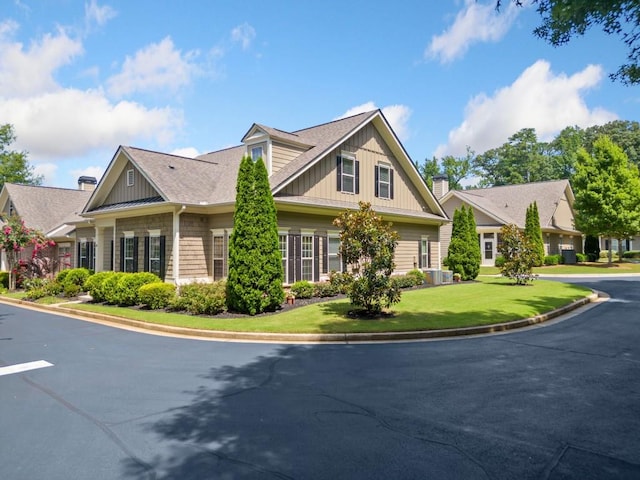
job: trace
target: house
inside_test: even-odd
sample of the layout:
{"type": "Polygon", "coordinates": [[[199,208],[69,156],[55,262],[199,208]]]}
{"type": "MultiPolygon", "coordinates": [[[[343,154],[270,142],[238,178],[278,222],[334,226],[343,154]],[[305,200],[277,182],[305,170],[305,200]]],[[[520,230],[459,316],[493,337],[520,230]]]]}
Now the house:
{"type": "MultiPolygon", "coordinates": [[[[538,207],[541,227],[546,255],[561,254],[563,250],[575,250],[578,254],[583,252],[582,234],[575,229],[573,208],[574,196],[569,182],[565,180],[530,183],[481,189],[472,189],[461,191],[449,191],[446,176],[434,177],[433,189],[447,215],[452,218],[454,211],[463,205],[472,208],[477,226],[478,239],[481,246],[481,264],[487,266],[494,265],[500,242],[500,232],[502,225],[513,224],[524,230],[527,208],[535,201],[538,207]]],[[[442,257],[446,256],[451,236],[451,225],[445,225],[441,231],[442,257]]]]}
{"type": "MultiPolygon", "coordinates": [[[[56,245],[51,253],[52,258],[57,260],[57,270],[78,265],[93,269],[92,254],[93,245],[89,239],[77,235],[77,228],[88,227],[91,221],[79,216],[90,197],[91,193],[97,182],[95,178],[83,176],[78,179],[79,189],[69,189],[5,183],[0,193],[0,202],[2,216],[19,215],[27,226],[39,230],[48,238],[54,241],[56,245]]],[[[23,255],[25,259],[30,257],[31,251],[25,251],[23,255]]],[[[1,269],[6,270],[6,265],[3,261],[1,269]]]]}
{"type": "Polygon", "coordinates": [[[286,284],[301,280],[317,281],[327,279],[330,272],[343,270],[339,252],[339,232],[331,222],[345,209],[357,209],[359,200],[370,202],[375,210],[394,225],[400,236],[395,258],[397,274],[416,268],[440,268],[440,228],[448,219],[380,110],[376,110],[289,133],[257,123],[251,126],[238,146],[190,158],[125,146],[119,147],[82,213],[83,218],[91,219],[91,227],[78,227],[77,236],[95,241],[95,270],[151,271],[170,282],[216,281],[226,277],[228,270],[228,245],[233,226],[236,180],[240,161],[245,154],[265,161],[277,210],[280,246],[286,284]]]}

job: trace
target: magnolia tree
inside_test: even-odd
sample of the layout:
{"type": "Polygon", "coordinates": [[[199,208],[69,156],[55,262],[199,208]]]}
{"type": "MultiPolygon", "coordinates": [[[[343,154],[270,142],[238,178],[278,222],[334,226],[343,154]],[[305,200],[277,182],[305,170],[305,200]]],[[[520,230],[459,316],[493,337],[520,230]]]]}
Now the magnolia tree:
{"type": "Polygon", "coordinates": [[[533,267],[537,261],[538,253],[535,244],[519,230],[517,226],[513,224],[503,225],[501,230],[502,242],[499,248],[501,254],[504,258],[504,264],[500,268],[502,275],[514,280],[519,285],[525,285],[534,280],[536,276],[533,273],[533,267]]]}
{"type": "Polygon", "coordinates": [[[32,258],[38,257],[42,250],[55,245],[54,241],[47,240],[42,233],[37,230],[26,227],[23,220],[16,215],[6,218],[0,232],[0,248],[5,251],[9,272],[9,290],[15,290],[16,286],[16,279],[21,260],[22,254],[26,248],[32,247],[32,258]]]}

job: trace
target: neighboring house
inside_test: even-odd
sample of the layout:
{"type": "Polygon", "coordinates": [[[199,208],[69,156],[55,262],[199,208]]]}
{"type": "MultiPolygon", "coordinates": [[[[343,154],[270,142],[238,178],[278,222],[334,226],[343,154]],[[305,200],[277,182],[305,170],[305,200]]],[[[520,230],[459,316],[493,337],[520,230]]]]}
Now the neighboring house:
{"type": "MultiPolygon", "coordinates": [[[[535,201],[537,203],[546,255],[561,254],[563,250],[574,250],[578,253],[583,253],[583,241],[581,233],[574,228],[574,214],[573,210],[574,196],[569,182],[565,180],[542,182],[459,191],[449,191],[446,177],[434,177],[434,192],[448,216],[453,217],[454,211],[464,205],[473,209],[481,249],[482,265],[488,266],[494,265],[501,239],[500,234],[501,227],[507,224],[515,224],[524,231],[527,208],[535,201]]],[[[451,236],[451,225],[446,225],[441,231],[442,256],[446,257],[451,236]]]]}
{"type": "Polygon", "coordinates": [[[395,258],[397,274],[416,268],[440,268],[440,226],[450,222],[380,110],[376,110],[302,130],[288,132],[253,123],[239,146],[189,158],[124,146],[119,147],[82,214],[92,220],[92,230],[78,228],[78,234],[95,237],[96,270],[151,271],[170,282],[215,281],[226,277],[228,270],[228,245],[233,226],[236,180],[240,161],[245,154],[265,161],[278,214],[279,239],[286,284],[301,280],[317,281],[328,278],[330,271],[341,271],[344,267],[339,254],[339,230],[331,223],[344,209],[358,209],[358,201],[368,201],[401,235],[395,258]]]}
{"type": "MultiPolygon", "coordinates": [[[[5,183],[0,193],[0,204],[2,216],[19,215],[27,227],[37,229],[56,243],[51,253],[53,258],[58,261],[58,269],[81,266],[93,269],[93,229],[87,229],[91,234],[86,237],[77,236],[77,229],[88,226],[89,220],[79,216],[90,197],[91,193],[97,182],[94,177],[82,177],[78,180],[79,190],[49,187],[24,185],[5,183]]],[[[24,251],[24,259],[28,258],[32,252],[24,251]]],[[[3,261],[2,269],[6,270],[6,266],[3,261]]]]}

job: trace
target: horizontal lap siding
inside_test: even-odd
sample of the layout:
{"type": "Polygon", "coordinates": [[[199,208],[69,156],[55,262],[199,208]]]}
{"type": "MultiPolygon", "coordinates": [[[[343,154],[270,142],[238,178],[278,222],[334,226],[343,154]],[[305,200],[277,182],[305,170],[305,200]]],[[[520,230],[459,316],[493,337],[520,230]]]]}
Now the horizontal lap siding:
{"type": "Polygon", "coordinates": [[[380,206],[398,208],[415,211],[424,211],[432,213],[418,192],[373,125],[369,125],[359,131],[284,189],[283,194],[288,195],[304,196],[351,202],[365,201],[369,202],[374,206],[380,206]],[[338,192],[336,187],[337,173],[337,163],[336,159],[344,150],[355,155],[360,164],[359,194],[353,194],[338,192]],[[375,167],[380,161],[390,164],[394,171],[394,199],[383,199],[375,197],[375,167]]]}
{"type": "Polygon", "coordinates": [[[209,225],[209,219],[206,215],[190,214],[182,214],[180,217],[180,278],[195,278],[212,277],[211,268],[211,240],[212,236],[209,225]]]}
{"type": "MultiPolygon", "coordinates": [[[[116,220],[116,238],[114,248],[114,261],[115,269],[119,271],[121,254],[120,249],[120,239],[124,237],[124,231],[133,231],[135,236],[141,238],[138,242],[138,267],[139,271],[144,271],[144,242],[142,238],[149,235],[149,230],[155,230],[159,229],[161,235],[165,236],[165,256],[167,263],[167,276],[171,275],[172,269],[173,229],[173,217],[171,213],[165,213],[161,214],[126,218],[116,220]]],[[[106,255],[110,254],[107,251],[106,255]]]]}
{"type": "Polygon", "coordinates": [[[275,173],[306,150],[305,148],[291,146],[279,143],[274,141],[272,144],[272,174],[275,173]]]}
{"type": "MultiPolygon", "coordinates": [[[[103,262],[104,270],[111,270],[114,268],[111,264],[112,257],[111,256],[111,247],[113,239],[113,227],[109,227],[104,229],[104,240],[105,244],[103,250],[103,262]]],[[[114,255],[117,248],[114,244],[114,255]]]]}
{"type": "Polygon", "coordinates": [[[414,268],[418,268],[419,262],[419,243],[423,236],[428,236],[431,247],[431,262],[432,268],[439,268],[437,264],[438,252],[438,227],[434,226],[427,226],[395,223],[392,228],[396,230],[400,237],[396,250],[395,259],[396,266],[395,270],[398,272],[407,272],[414,268]]]}

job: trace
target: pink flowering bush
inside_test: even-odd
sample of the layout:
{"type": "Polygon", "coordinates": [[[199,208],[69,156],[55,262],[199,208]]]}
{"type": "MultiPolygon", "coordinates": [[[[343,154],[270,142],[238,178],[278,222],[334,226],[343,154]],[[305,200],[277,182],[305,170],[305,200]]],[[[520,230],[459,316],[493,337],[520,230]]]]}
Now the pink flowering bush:
{"type": "Polygon", "coordinates": [[[43,234],[37,230],[27,227],[24,222],[20,217],[14,215],[5,219],[5,223],[0,230],[0,248],[5,251],[8,264],[9,274],[9,290],[15,290],[18,276],[25,273],[27,269],[28,262],[22,259],[22,253],[27,247],[32,247],[32,260],[38,258],[42,258],[42,251],[55,245],[55,243],[45,238],[43,234]]]}

